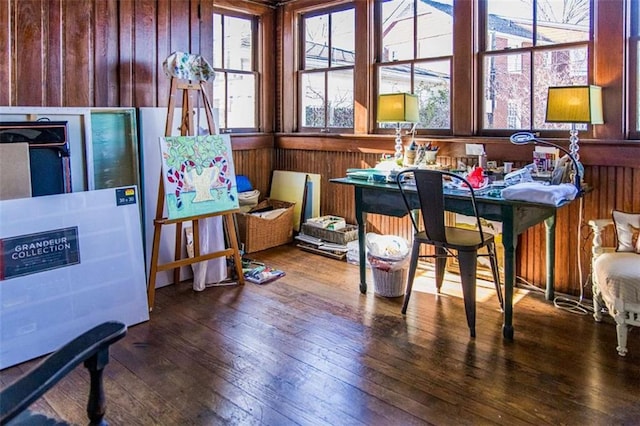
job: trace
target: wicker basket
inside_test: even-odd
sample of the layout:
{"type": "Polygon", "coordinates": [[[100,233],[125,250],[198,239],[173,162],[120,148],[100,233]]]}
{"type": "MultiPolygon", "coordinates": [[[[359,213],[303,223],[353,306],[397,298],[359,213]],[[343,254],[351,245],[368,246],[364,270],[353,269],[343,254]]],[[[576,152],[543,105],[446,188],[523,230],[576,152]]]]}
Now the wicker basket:
{"type": "Polygon", "coordinates": [[[240,213],[236,214],[236,219],[238,227],[238,232],[240,240],[244,245],[244,253],[250,253],[263,250],[291,242],[293,237],[293,211],[294,203],[276,200],[267,199],[258,204],[253,211],[271,207],[274,209],[285,208],[285,212],[273,219],[262,218],[248,213],[240,213]]]}
{"type": "Polygon", "coordinates": [[[311,225],[304,223],[306,224],[302,224],[302,233],[314,237],[322,239],[322,240],[337,244],[346,245],[349,241],[357,240],[358,236],[358,225],[346,225],[343,229],[335,230],[326,229],[311,225]]]}
{"type": "Polygon", "coordinates": [[[404,295],[405,287],[407,276],[408,267],[406,259],[395,261],[391,261],[373,256],[368,253],[367,258],[371,266],[374,285],[374,290],[375,294],[385,297],[399,297],[404,295]]]}
{"type": "Polygon", "coordinates": [[[407,274],[407,269],[405,268],[393,271],[387,271],[380,269],[372,268],[373,279],[374,283],[374,292],[379,295],[385,297],[399,297],[404,295],[405,285],[407,274]]]}

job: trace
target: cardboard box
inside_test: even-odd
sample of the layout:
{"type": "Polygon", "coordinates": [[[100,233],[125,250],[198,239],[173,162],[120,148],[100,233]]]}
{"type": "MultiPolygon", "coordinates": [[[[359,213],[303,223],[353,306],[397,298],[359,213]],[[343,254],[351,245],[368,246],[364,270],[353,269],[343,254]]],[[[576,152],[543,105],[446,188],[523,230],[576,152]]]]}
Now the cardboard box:
{"type": "Polygon", "coordinates": [[[293,238],[293,211],[295,203],[276,200],[268,199],[261,202],[248,213],[236,213],[236,220],[238,227],[238,231],[240,242],[244,243],[244,253],[250,253],[289,243],[293,238]],[[267,217],[261,217],[253,213],[262,211],[266,212],[268,217],[269,212],[283,207],[284,212],[276,217],[271,218],[267,217]]]}

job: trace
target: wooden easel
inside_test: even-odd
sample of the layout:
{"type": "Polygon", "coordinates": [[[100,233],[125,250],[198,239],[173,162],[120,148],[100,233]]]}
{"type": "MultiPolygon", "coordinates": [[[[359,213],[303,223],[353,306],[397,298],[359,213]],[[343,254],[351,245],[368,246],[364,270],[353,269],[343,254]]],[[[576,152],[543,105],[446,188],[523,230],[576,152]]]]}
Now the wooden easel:
{"type": "MultiPolygon", "coordinates": [[[[159,271],[174,269],[174,284],[178,284],[180,277],[180,267],[185,266],[219,257],[233,256],[234,262],[239,284],[244,284],[242,264],[236,232],[233,214],[239,211],[239,209],[230,210],[214,213],[174,219],[164,217],[164,207],[165,197],[164,180],[161,171],[156,212],[154,223],[154,233],[149,280],[147,291],[149,310],[153,309],[154,304],[156,276],[159,271]],[[223,216],[226,233],[230,248],[206,254],[200,254],[199,231],[199,220],[214,216],[223,216]],[[174,261],[163,264],[158,264],[159,249],[162,225],[175,224],[176,228],[174,261]],[[194,257],[181,259],[183,222],[192,220],[194,257]]],[[[172,77],[171,82],[167,118],[165,129],[165,136],[171,136],[171,129],[173,121],[176,99],[179,90],[182,90],[182,108],[181,135],[194,135],[194,96],[199,93],[203,100],[210,134],[216,133],[211,107],[204,86],[204,82],[194,83],[190,81],[172,77]]]]}

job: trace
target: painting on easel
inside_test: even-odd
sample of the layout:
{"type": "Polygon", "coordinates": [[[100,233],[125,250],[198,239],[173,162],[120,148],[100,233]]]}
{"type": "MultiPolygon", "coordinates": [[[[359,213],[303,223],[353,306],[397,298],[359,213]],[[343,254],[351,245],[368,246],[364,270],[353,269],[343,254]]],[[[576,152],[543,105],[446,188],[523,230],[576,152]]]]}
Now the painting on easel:
{"type": "Polygon", "coordinates": [[[162,161],[162,172],[165,188],[167,213],[169,219],[174,219],[221,212],[239,208],[231,145],[229,135],[206,135],[204,136],[168,136],[160,138],[162,161]]]}

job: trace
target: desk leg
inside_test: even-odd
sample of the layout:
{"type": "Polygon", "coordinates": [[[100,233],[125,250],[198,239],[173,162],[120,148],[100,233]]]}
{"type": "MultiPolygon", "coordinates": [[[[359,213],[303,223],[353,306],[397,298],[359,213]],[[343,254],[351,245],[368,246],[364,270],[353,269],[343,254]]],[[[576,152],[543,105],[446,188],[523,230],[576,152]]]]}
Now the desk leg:
{"type": "Polygon", "coordinates": [[[355,191],[356,219],[358,226],[359,257],[360,292],[365,295],[367,291],[366,272],[366,244],[365,240],[366,226],[366,212],[363,211],[362,206],[362,190],[356,186],[355,191]]]}
{"type": "Polygon", "coordinates": [[[554,299],[554,280],[555,258],[555,233],[556,215],[555,213],[545,220],[546,236],[546,285],[545,298],[550,301],[554,299]]]}
{"type": "Polygon", "coordinates": [[[503,224],[503,241],[505,261],[505,277],[504,312],[503,335],[505,339],[513,340],[514,334],[514,330],[512,322],[513,318],[513,296],[515,284],[515,274],[516,266],[515,255],[517,244],[517,235],[514,231],[513,218],[505,217],[503,224]]]}

